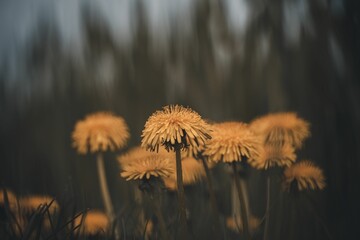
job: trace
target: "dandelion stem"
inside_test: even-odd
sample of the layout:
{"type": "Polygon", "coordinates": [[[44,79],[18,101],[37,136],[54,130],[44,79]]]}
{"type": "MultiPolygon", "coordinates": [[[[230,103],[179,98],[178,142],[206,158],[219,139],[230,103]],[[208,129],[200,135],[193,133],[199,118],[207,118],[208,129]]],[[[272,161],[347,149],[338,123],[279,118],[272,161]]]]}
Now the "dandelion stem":
{"type": "Polygon", "coordinates": [[[182,236],[187,235],[188,231],[187,229],[186,214],[185,199],[183,183],[182,168],[181,158],[180,147],[179,145],[175,145],[176,163],[177,184],[178,194],[179,207],[180,223],[182,229],[181,230],[182,236]]]}
{"type": "MultiPolygon", "coordinates": [[[[114,224],[115,220],[115,217],[114,210],[109,191],[106,178],[105,167],[103,157],[103,155],[100,151],[97,155],[97,166],[100,184],[100,186],[102,197],[104,204],[105,210],[110,220],[111,224],[114,224]]],[[[115,239],[120,239],[119,229],[115,226],[115,239]]]]}
{"type": "Polygon", "coordinates": [[[250,239],[248,219],[247,212],[245,206],[245,199],[244,194],[241,187],[239,178],[236,165],[236,162],[233,162],[232,164],[234,175],[235,183],[238,191],[238,195],[240,203],[240,212],[242,220],[243,228],[244,239],[250,239]]]}
{"type": "Polygon", "coordinates": [[[163,214],[161,213],[159,201],[156,201],[154,198],[151,202],[153,203],[153,209],[156,217],[158,221],[160,232],[162,239],[167,240],[171,239],[170,238],[168,234],[166,229],[166,225],[164,219],[163,214]]]}
{"type": "Polygon", "coordinates": [[[270,210],[270,197],[271,179],[269,174],[267,177],[266,194],[266,207],[265,222],[264,233],[263,240],[268,240],[269,236],[269,228],[270,210]]]}
{"type": "Polygon", "coordinates": [[[213,210],[213,212],[219,223],[219,227],[222,228],[222,224],[221,222],[219,210],[218,210],[216,198],[211,175],[206,159],[201,155],[200,158],[202,160],[203,166],[205,170],[207,181],[209,189],[210,199],[213,210]]]}

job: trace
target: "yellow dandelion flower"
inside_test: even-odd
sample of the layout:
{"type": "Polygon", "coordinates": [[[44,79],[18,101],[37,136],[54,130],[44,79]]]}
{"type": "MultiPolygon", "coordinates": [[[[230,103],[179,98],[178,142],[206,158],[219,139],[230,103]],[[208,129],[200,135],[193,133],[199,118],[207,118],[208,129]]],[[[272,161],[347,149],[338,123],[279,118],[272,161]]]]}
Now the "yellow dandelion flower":
{"type": "Polygon", "coordinates": [[[81,154],[85,154],[90,151],[90,152],[105,151],[109,150],[113,151],[122,147],[125,145],[129,137],[129,132],[128,127],[125,121],[122,117],[116,116],[111,113],[103,112],[99,112],[94,114],[88,115],[85,119],[78,122],[77,123],[74,130],[72,134],[73,141],[73,145],[77,150],[81,154]]]}
{"type": "Polygon", "coordinates": [[[270,167],[278,166],[281,167],[288,167],[295,162],[296,158],[296,156],[294,148],[288,144],[287,144],[279,148],[275,148],[266,144],[262,151],[259,158],[253,159],[249,159],[248,163],[253,167],[260,169],[267,169],[270,167]]]}
{"type": "Polygon", "coordinates": [[[122,163],[122,169],[121,176],[127,180],[133,180],[147,178],[145,179],[150,179],[151,176],[156,177],[167,177],[174,172],[174,165],[171,160],[173,160],[166,155],[153,153],[147,156],[137,157],[130,161],[122,163]]]}
{"type": "MultiPolygon", "coordinates": [[[[204,177],[205,175],[205,171],[202,164],[194,158],[192,157],[187,157],[182,159],[182,168],[183,184],[185,185],[189,185],[194,183],[198,181],[204,177]]],[[[177,179],[176,172],[174,172],[168,177],[163,177],[163,180],[166,187],[171,190],[176,190],[177,188],[177,179]]],[[[174,160],[172,164],[175,164],[174,160]]]]}
{"type": "Polygon", "coordinates": [[[205,141],[210,138],[210,126],[203,120],[199,114],[192,110],[192,109],[177,105],[172,105],[166,106],[161,111],[157,111],[149,117],[142,132],[142,146],[153,151],[158,150],[160,145],[164,145],[166,149],[172,150],[178,143],[182,148],[192,147],[194,152],[200,146],[205,144],[205,141]]]}
{"type": "Polygon", "coordinates": [[[160,154],[165,157],[165,156],[175,161],[175,156],[164,149],[159,149],[159,151],[158,153],[154,152],[150,152],[140,146],[136,146],[138,147],[134,147],[125,153],[121,155],[117,158],[120,165],[126,164],[134,160],[149,156],[156,156],[160,154]]]}
{"type": "Polygon", "coordinates": [[[257,134],[262,135],[264,144],[275,146],[282,146],[286,144],[289,144],[296,148],[301,148],[303,140],[310,136],[309,123],[302,119],[297,116],[296,113],[286,112],[282,113],[269,114],[258,118],[254,120],[250,123],[250,128],[257,134]]]}
{"type": "Polygon", "coordinates": [[[81,234],[89,235],[104,234],[109,230],[110,225],[110,221],[107,215],[101,211],[97,210],[90,210],[83,214],[78,216],[74,221],[74,227],[78,226],[82,224],[79,229],[81,234]]]}
{"type": "Polygon", "coordinates": [[[305,160],[292,165],[290,167],[285,169],[284,174],[284,185],[285,189],[289,190],[292,183],[295,182],[297,187],[301,192],[301,190],[310,189],[314,190],[317,189],[322,189],[326,186],[325,179],[324,175],[322,170],[313,163],[309,161],[305,160]]]}
{"type": "Polygon", "coordinates": [[[29,196],[23,197],[19,199],[19,203],[21,207],[22,210],[26,212],[33,212],[37,210],[40,205],[48,205],[51,203],[50,207],[48,209],[49,213],[52,214],[59,212],[60,208],[59,204],[53,198],[49,196],[33,195],[34,196],[29,196]]]}
{"type": "Polygon", "coordinates": [[[253,132],[249,130],[247,124],[239,122],[225,122],[221,123],[213,124],[212,138],[207,141],[203,155],[208,156],[209,161],[220,162],[218,161],[228,162],[241,161],[243,157],[246,157],[247,159],[258,158],[262,147],[260,140],[253,132]]]}
{"type": "Polygon", "coordinates": [[[4,190],[0,190],[0,206],[4,206],[5,204],[5,194],[4,192],[6,191],[9,205],[9,207],[12,211],[16,210],[17,206],[17,198],[15,194],[10,190],[9,189],[5,189],[5,191],[4,190]]]}
{"type": "MultiPolygon", "coordinates": [[[[243,231],[243,227],[242,220],[240,217],[241,216],[236,216],[232,217],[228,217],[226,220],[226,226],[231,230],[235,232],[241,232],[243,231]]],[[[253,216],[250,216],[249,221],[249,228],[250,232],[253,232],[259,227],[260,223],[260,219],[257,218],[253,216]]]]}

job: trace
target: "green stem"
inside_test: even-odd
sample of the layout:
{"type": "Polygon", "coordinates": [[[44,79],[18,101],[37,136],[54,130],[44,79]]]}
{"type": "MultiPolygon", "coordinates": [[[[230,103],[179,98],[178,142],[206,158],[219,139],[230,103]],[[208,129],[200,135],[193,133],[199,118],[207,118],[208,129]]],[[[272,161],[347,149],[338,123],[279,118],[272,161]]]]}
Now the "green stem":
{"type": "Polygon", "coordinates": [[[177,182],[177,186],[178,198],[179,206],[180,224],[182,229],[181,230],[183,237],[185,233],[186,236],[188,232],[187,227],[186,218],[186,214],[185,199],[183,182],[182,169],[180,147],[179,145],[175,145],[176,161],[176,166],[177,182]]]}
{"type": "MultiPolygon", "coordinates": [[[[115,220],[115,217],[114,210],[109,191],[106,178],[105,166],[104,164],[103,155],[100,151],[97,156],[97,166],[100,184],[100,188],[105,208],[106,214],[107,214],[109,218],[111,223],[114,224],[115,220]]],[[[120,239],[120,234],[118,229],[115,225],[115,239],[120,239]]]]}
{"type": "Polygon", "coordinates": [[[233,170],[234,174],[235,183],[238,191],[238,195],[240,203],[240,212],[242,220],[243,226],[243,231],[245,239],[251,239],[250,237],[248,219],[247,212],[245,206],[245,198],[241,187],[239,178],[236,165],[236,162],[233,162],[232,165],[233,170]]]}
{"type": "Polygon", "coordinates": [[[266,209],[265,220],[265,224],[264,231],[263,240],[268,240],[269,238],[269,228],[270,210],[270,197],[271,183],[271,179],[269,174],[267,177],[266,194],[266,209]]]}

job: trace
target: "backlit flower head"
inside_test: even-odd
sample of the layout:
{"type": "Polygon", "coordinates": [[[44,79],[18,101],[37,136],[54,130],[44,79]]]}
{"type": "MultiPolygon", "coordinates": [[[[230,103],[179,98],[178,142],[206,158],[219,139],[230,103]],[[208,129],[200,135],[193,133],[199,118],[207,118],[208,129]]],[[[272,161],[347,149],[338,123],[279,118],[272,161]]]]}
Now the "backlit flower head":
{"type": "Polygon", "coordinates": [[[296,149],[301,147],[303,140],[310,136],[309,123],[302,119],[297,116],[296,113],[289,112],[285,113],[281,113],[269,114],[258,118],[254,120],[250,123],[250,128],[257,134],[262,136],[264,144],[273,146],[280,147],[286,144],[290,144],[296,149]]]}
{"type": "Polygon", "coordinates": [[[322,189],[326,186],[325,179],[322,169],[316,166],[313,162],[307,160],[303,160],[290,166],[290,167],[285,169],[284,174],[284,185],[285,189],[289,190],[292,183],[296,184],[298,190],[312,189],[313,190],[318,189],[322,189]]]}
{"type": "Polygon", "coordinates": [[[205,149],[203,153],[211,161],[217,162],[221,161],[226,162],[241,161],[244,157],[248,159],[258,158],[262,147],[259,137],[254,134],[248,127],[247,124],[239,122],[225,122],[221,123],[213,124],[212,138],[206,142],[205,149]]]}
{"type": "Polygon", "coordinates": [[[109,150],[113,151],[122,147],[125,145],[129,137],[129,132],[128,127],[125,121],[122,117],[116,116],[111,113],[103,112],[99,112],[87,116],[84,120],[78,121],[72,134],[73,145],[77,150],[80,154],[85,154],[88,152],[106,151],[109,150]]]}
{"type": "Polygon", "coordinates": [[[97,210],[90,210],[83,214],[78,216],[74,221],[74,227],[79,226],[82,222],[82,224],[79,229],[81,229],[81,234],[89,235],[106,234],[110,227],[110,221],[107,215],[101,211],[97,210]]]}
{"type": "Polygon", "coordinates": [[[179,144],[181,148],[187,148],[188,146],[192,147],[194,152],[200,146],[205,144],[205,141],[210,138],[210,126],[203,120],[199,114],[192,110],[192,109],[177,105],[164,106],[163,109],[152,114],[145,124],[144,130],[142,132],[142,146],[153,151],[158,150],[160,145],[164,145],[167,150],[173,150],[175,145],[179,144]]]}
{"type": "Polygon", "coordinates": [[[148,151],[144,148],[140,146],[138,146],[132,148],[125,153],[121,155],[117,158],[120,165],[124,165],[137,159],[140,159],[144,157],[151,156],[158,156],[160,155],[165,158],[166,157],[174,160],[175,162],[175,156],[164,149],[160,148],[158,153],[154,152],[150,152],[148,151]]]}
{"type": "Polygon", "coordinates": [[[44,195],[45,196],[39,195],[34,195],[30,196],[22,197],[19,199],[19,203],[22,210],[26,212],[33,212],[37,210],[39,206],[43,205],[47,205],[51,204],[48,209],[48,210],[50,214],[54,214],[55,212],[59,212],[60,208],[59,204],[52,197],[44,195]]]}
{"type": "MultiPolygon", "coordinates": [[[[202,164],[194,158],[192,157],[187,157],[182,159],[182,168],[183,184],[185,185],[189,185],[194,183],[198,181],[204,177],[205,175],[205,171],[202,164]]],[[[171,190],[176,190],[177,188],[177,179],[176,172],[174,172],[168,177],[163,177],[164,183],[167,188],[171,190]]],[[[173,161],[174,166],[175,165],[175,161],[173,161]]]]}
{"type": "Polygon", "coordinates": [[[172,174],[175,170],[174,164],[172,162],[173,159],[166,155],[157,153],[151,153],[146,156],[135,157],[132,161],[121,162],[122,171],[120,175],[128,181],[129,180],[146,179],[150,179],[150,177],[166,177],[172,174]]]}
{"type": "Polygon", "coordinates": [[[288,167],[295,162],[296,158],[296,155],[293,147],[288,144],[284,145],[280,148],[267,145],[264,146],[263,151],[261,151],[260,157],[255,159],[249,159],[248,163],[253,167],[259,169],[267,169],[270,167],[278,166],[279,167],[288,167]]]}

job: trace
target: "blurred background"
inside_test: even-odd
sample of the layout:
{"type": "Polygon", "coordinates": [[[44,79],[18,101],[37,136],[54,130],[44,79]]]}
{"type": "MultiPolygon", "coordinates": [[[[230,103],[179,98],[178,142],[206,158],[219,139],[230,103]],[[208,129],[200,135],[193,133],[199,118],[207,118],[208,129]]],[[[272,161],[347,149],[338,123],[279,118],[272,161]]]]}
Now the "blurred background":
{"type": "MultiPolygon", "coordinates": [[[[330,231],[332,239],[354,238],[359,235],[360,191],[358,178],[360,173],[360,1],[354,0],[155,0],[112,0],[106,1],[84,0],[1,0],[0,5],[0,160],[0,183],[18,194],[44,193],[59,197],[69,191],[75,192],[79,206],[102,207],[94,155],[79,156],[71,146],[71,134],[77,121],[92,112],[107,110],[124,117],[130,127],[131,135],[128,148],[139,144],[144,123],[153,112],[168,104],[176,103],[191,107],[204,118],[216,121],[236,120],[248,122],[261,115],[279,111],[295,111],[302,118],[310,122],[312,135],[298,154],[299,159],[310,159],[323,168],[327,179],[327,189],[314,195],[321,218],[330,231]]],[[[123,149],[108,156],[106,165],[111,193],[119,209],[128,199],[128,185],[119,176],[120,171],[114,157],[127,150],[123,149]]],[[[264,180],[255,176],[250,188],[251,200],[260,217],[264,208],[264,180]]],[[[303,223],[304,239],[329,239],[321,227],[312,227],[315,220],[306,219],[303,223]]],[[[274,222],[272,235],[284,240],[277,232],[274,222]]],[[[275,211],[284,211],[277,206],[275,211]]]]}

